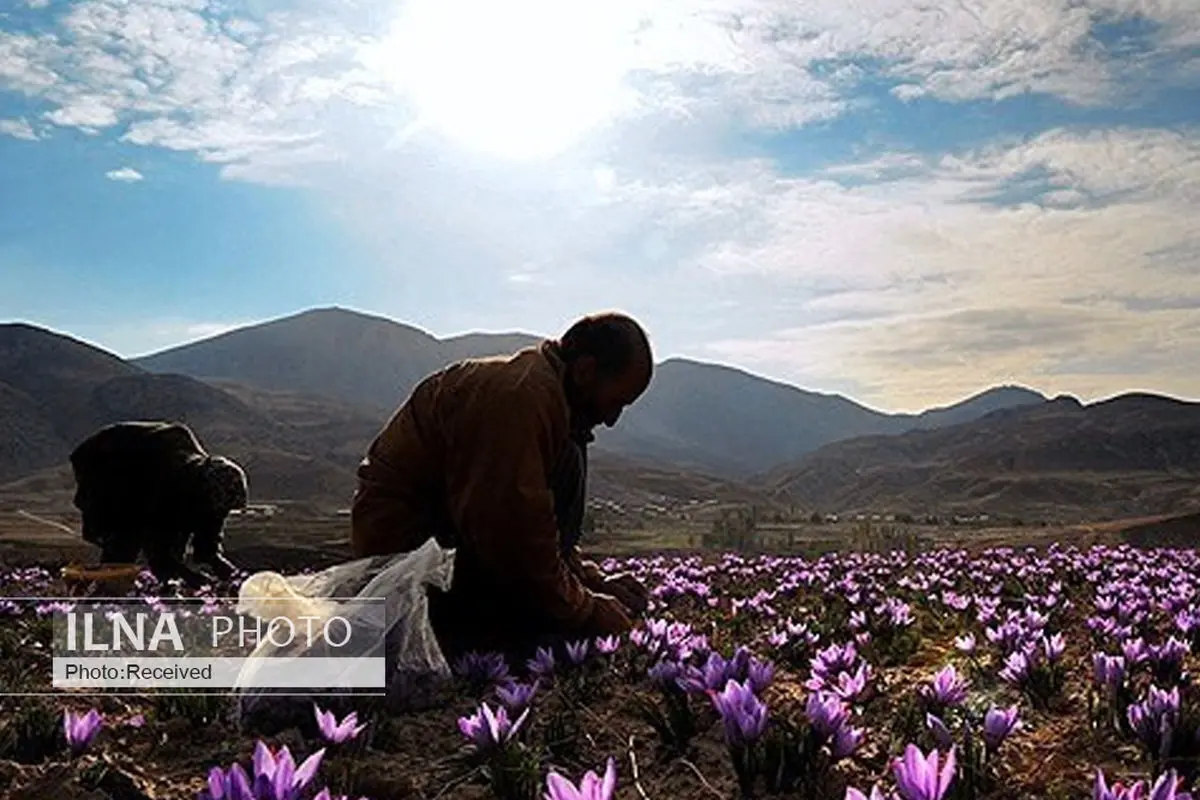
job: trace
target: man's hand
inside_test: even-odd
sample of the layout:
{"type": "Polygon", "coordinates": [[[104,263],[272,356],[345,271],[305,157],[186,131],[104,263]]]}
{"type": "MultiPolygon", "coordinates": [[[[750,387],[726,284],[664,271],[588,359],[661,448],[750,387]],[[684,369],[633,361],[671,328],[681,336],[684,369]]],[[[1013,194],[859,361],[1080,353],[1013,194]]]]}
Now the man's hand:
{"type": "Polygon", "coordinates": [[[635,616],[640,616],[646,612],[649,602],[649,593],[643,584],[631,575],[625,574],[606,579],[602,591],[611,595],[621,602],[630,613],[635,616]]]}
{"type": "Polygon", "coordinates": [[[597,636],[620,635],[632,630],[633,624],[622,602],[612,596],[605,594],[598,594],[595,599],[592,621],[597,636]]]}

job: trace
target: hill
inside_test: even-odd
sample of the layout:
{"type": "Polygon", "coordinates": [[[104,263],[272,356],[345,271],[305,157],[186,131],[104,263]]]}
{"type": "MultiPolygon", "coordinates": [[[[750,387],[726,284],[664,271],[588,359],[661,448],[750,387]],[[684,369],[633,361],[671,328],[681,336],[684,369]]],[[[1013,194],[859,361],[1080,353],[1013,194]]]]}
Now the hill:
{"type": "MultiPolygon", "coordinates": [[[[354,489],[354,470],[371,440],[386,420],[386,414],[314,394],[257,388],[226,381],[205,382],[182,374],[154,373],[71,337],[23,324],[0,325],[0,497],[12,506],[18,497],[40,507],[69,505],[74,486],[67,458],[76,444],[102,425],[129,419],[175,419],[189,424],[209,451],[234,458],[247,470],[253,502],[302,501],[335,508],[348,506],[354,489]]],[[[643,486],[645,466],[599,453],[596,457],[596,496],[636,506],[650,502],[685,503],[694,497],[725,493],[716,480],[672,470],[654,470],[653,490],[643,486]]],[[[729,489],[729,497],[764,499],[741,487],[729,489]]]]}
{"type": "Polygon", "coordinates": [[[49,483],[60,488],[71,472],[65,465],[69,453],[79,441],[105,424],[128,419],[174,419],[190,424],[210,451],[229,455],[243,464],[253,478],[253,492],[275,498],[286,492],[309,492],[323,496],[331,490],[343,495],[352,464],[333,462],[334,448],[312,445],[299,431],[223,390],[183,375],[149,373],[105,351],[63,335],[24,324],[0,325],[0,476],[0,483],[8,483],[48,469],[59,477],[49,483]]]}
{"type": "Polygon", "coordinates": [[[790,466],[773,471],[765,481],[776,500],[818,508],[827,513],[902,512],[916,514],[987,514],[1053,520],[1079,516],[1081,508],[1109,517],[1161,514],[1200,504],[1200,404],[1155,395],[1134,393],[1086,405],[1067,396],[1037,406],[998,410],[973,421],[934,430],[916,430],[897,436],[861,437],[824,446],[790,466]]]}
{"type": "MultiPolygon", "coordinates": [[[[731,368],[684,359],[670,359],[658,365],[650,389],[623,417],[619,427],[597,432],[597,447],[612,454],[677,469],[697,470],[725,478],[744,480],[764,470],[790,462],[824,444],[865,434],[900,433],[914,427],[934,427],[973,419],[994,409],[1045,402],[1042,394],[1012,386],[993,389],[949,407],[916,414],[884,414],[838,395],[808,391],[731,368]]],[[[152,372],[179,372],[208,382],[233,383],[256,389],[314,394],[375,413],[389,413],[425,374],[463,358],[507,354],[540,341],[538,337],[525,333],[469,334],[440,340],[414,327],[340,308],[321,308],[239,329],[137,359],[133,363],[152,372]]]]}

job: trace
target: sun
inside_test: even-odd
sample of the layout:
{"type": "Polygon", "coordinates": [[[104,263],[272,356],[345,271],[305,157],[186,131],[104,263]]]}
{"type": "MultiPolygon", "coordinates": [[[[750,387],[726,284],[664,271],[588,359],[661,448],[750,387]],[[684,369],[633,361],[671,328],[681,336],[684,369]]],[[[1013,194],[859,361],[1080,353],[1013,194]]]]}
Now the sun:
{"type": "Polygon", "coordinates": [[[394,84],[417,109],[416,129],[434,130],[467,150],[510,160],[548,159],[565,151],[618,112],[624,100],[623,84],[631,41],[624,33],[619,15],[602,0],[407,0],[388,37],[371,51],[370,66],[394,84]]]}

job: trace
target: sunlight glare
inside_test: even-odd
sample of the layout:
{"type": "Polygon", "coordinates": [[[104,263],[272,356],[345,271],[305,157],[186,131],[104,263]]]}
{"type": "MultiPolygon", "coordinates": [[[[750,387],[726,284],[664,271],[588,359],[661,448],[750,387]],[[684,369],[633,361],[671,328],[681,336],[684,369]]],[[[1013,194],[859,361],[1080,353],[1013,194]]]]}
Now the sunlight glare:
{"type": "Polygon", "coordinates": [[[408,0],[387,39],[377,46],[368,65],[390,81],[416,105],[416,129],[434,129],[466,149],[512,160],[536,160],[556,156],[576,144],[582,137],[620,111],[625,96],[622,84],[632,43],[615,1],[610,5],[602,0],[408,0]]]}

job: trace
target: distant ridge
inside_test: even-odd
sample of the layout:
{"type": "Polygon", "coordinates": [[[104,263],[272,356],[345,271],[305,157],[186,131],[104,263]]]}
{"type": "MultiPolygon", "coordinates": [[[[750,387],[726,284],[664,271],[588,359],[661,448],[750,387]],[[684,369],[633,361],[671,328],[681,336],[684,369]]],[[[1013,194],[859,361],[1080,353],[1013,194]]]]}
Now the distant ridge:
{"type": "MultiPolygon", "coordinates": [[[[621,456],[740,480],[793,460],[826,443],[865,434],[902,432],[914,427],[935,427],[971,419],[998,408],[1045,402],[1042,394],[1018,387],[994,388],[954,405],[916,415],[879,413],[840,395],[812,392],[729,367],[673,357],[658,365],[649,392],[626,412],[617,428],[598,431],[597,448],[621,456]]],[[[136,365],[153,372],[177,372],[203,380],[237,384],[258,389],[316,394],[377,414],[389,415],[423,376],[459,359],[508,354],[537,343],[541,337],[519,332],[462,334],[442,340],[420,329],[381,317],[327,306],[249,326],[133,360],[136,365]]]]}

